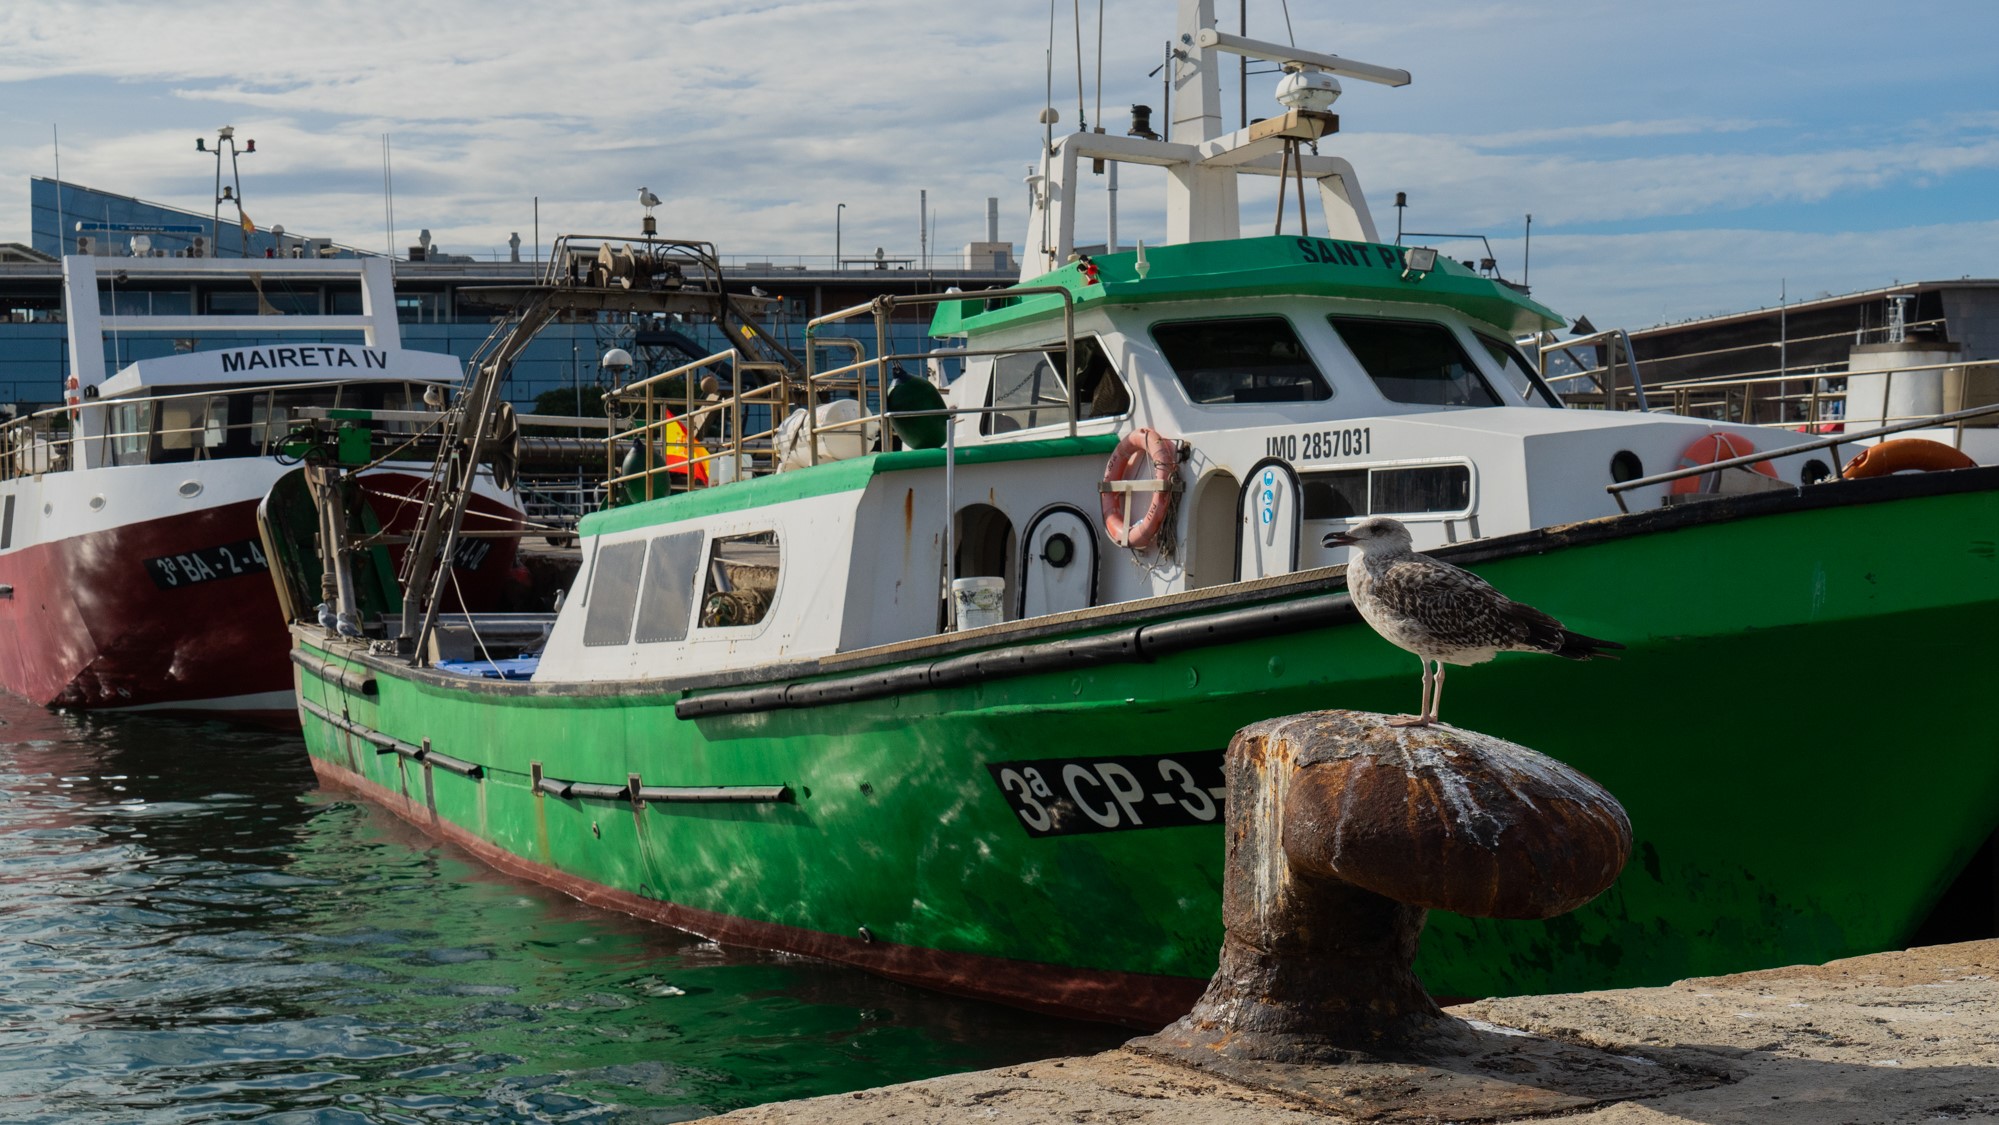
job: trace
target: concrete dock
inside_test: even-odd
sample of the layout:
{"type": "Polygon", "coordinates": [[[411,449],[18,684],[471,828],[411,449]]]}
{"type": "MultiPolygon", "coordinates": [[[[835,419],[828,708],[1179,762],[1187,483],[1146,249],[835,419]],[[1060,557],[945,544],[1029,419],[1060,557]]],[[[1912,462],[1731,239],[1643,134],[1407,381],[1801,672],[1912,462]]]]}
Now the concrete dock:
{"type": "Polygon", "coordinates": [[[1559,1117],[1565,1122],[1643,1125],[1650,1123],[1871,1123],[1999,1120],[1999,940],[1986,940],[1720,977],[1689,979],[1664,987],[1479,1001],[1448,1010],[1472,1024],[1483,1043],[1515,1048],[1513,1056],[1489,1048],[1463,1067],[1366,1062],[1348,1066],[1236,1068],[1225,1075],[1128,1048],[738,1111],[712,1120],[729,1122],[900,1125],[956,1123],[1116,1122],[1122,1124],[1501,1121],[1559,1117]]]}

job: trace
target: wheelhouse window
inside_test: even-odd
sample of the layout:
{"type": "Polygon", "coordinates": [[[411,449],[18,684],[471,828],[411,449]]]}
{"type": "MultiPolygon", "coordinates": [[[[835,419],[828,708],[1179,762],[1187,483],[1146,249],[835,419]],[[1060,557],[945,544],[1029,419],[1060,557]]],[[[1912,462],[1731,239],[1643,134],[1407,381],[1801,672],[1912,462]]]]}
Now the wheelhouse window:
{"type": "Polygon", "coordinates": [[[712,542],[699,623],[700,628],[740,627],[758,624],[764,619],[775,596],[781,566],[778,540],[774,531],[715,538],[712,542]]]}
{"type": "MultiPolygon", "coordinates": [[[[420,409],[421,392],[408,383],[368,382],[352,384],[258,391],[249,396],[244,423],[252,453],[270,443],[282,440],[290,430],[294,410],[305,407],[344,408],[394,410],[420,409]]],[[[411,433],[423,428],[423,423],[378,421],[371,424],[375,429],[390,433],[411,433]]]]}
{"type": "Polygon", "coordinates": [[[1318,401],[1332,397],[1332,390],[1288,321],[1278,316],[1160,323],[1153,326],[1152,336],[1183,387],[1195,403],[1210,405],[1318,401]]]}
{"type": "MultiPolygon", "coordinates": [[[[981,424],[981,433],[994,434],[1066,422],[1068,387],[1065,368],[1069,356],[1060,344],[1040,349],[996,356],[987,405],[1003,412],[986,415],[981,424]]],[[[1097,337],[1088,337],[1075,340],[1077,415],[1079,420],[1122,415],[1129,411],[1132,399],[1097,337]]]]}
{"type": "Polygon", "coordinates": [[[1496,406],[1502,403],[1448,327],[1435,322],[1334,316],[1327,318],[1348,348],[1386,398],[1399,403],[1451,406],[1496,406]]]}
{"type": "Polygon", "coordinates": [[[699,532],[683,532],[651,539],[634,637],[636,643],[645,644],[684,640],[688,632],[703,535],[699,532]]]}
{"type": "Polygon", "coordinates": [[[1302,520],[1351,520],[1376,514],[1409,515],[1467,512],[1471,504],[1471,469],[1463,464],[1348,469],[1300,473],[1302,520]]]}
{"type": "Polygon", "coordinates": [[[118,466],[141,465],[148,463],[151,448],[155,409],[154,401],[115,404],[109,411],[111,431],[108,438],[111,452],[110,463],[118,466]]]}
{"type": "Polygon", "coordinates": [[[601,547],[594,554],[589,585],[585,593],[586,611],[583,642],[587,646],[625,645],[630,639],[646,545],[641,541],[619,543],[601,547]]]}
{"type": "Polygon", "coordinates": [[[155,462],[176,462],[208,457],[225,442],[229,423],[230,402],[227,396],[183,396],[162,399],[158,402],[159,420],[158,442],[153,455],[155,462]]]}
{"type": "Polygon", "coordinates": [[[1495,336],[1474,331],[1474,336],[1489,355],[1520,401],[1527,402],[1538,398],[1551,407],[1562,407],[1562,402],[1549,386],[1544,382],[1534,367],[1512,343],[1495,336]]]}

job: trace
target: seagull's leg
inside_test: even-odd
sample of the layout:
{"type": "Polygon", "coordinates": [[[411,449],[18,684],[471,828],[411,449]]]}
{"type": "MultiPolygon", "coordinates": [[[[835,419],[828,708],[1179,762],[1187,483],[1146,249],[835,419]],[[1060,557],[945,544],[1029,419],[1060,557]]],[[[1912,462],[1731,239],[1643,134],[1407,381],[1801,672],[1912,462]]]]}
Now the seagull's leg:
{"type": "Polygon", "coordinates": [[[1445,669],[1443,661],[1437,660],[1436,665],[1435,685],[1425,717],[1425,725],[1429,725],[1437,722],[1445,676],[1445,669]]]}
{"type": "Polygon", "coordinates": [[[1399,727],[1428,725],[1431,705],[1432,677],[1430,659],[1418,656],[1422,667],[1422,698],[1419,714],[1395,719],[1390,721],[1389,725],[1399,727]]]}

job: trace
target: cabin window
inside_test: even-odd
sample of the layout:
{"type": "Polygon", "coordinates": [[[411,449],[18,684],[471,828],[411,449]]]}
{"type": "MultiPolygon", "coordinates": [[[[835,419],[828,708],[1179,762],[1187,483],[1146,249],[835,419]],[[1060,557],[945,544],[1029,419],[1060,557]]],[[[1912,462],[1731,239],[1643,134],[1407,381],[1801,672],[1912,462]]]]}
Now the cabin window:
{"type": "Polygon", "coordinates": [[[1249,404],[1327,400],[1333,393],[1289,322],[1278,316],[1162,323],[1152,326],[1152,336],[1185,390],[1196,404],[1249,404]]]}
{"type": "Polygon", "coordinates": [[[1371,514],[1410,514],[1464,511],[1470,507],[1471,495],[1470,467],[1459,464],[1371,470],[1369,496],[1371,514]]]}
{"type": "Polygon", "coordinates": [[[1397,403],[1455,406],[1494,406],[1502,404],[1447,326],[1433,322],[1332,316],[1328,318],[1348,348],[1386,398],[1397,403]]]}
{"type": "Polygon", "coordinates": [[[634,637],[636,643],[644,644],[683,640],[687,636],[703,535],[698,532],[685,532],[651,539],[634,637]]]}
{"type": "Polygon", "coordinates": [[[646,546],[645,542],[625,542],[599,547],[593,562],[591,580],[586,593],[586,614],[583,642],[586,646],[625,645],[629,642],[646,546]]]}
{"type": "Polygon", "coordinates": [[[743,627],[760,623],[766,615],[775,596],[780,570],[779,544],[775,532],[765,532],[715,538],[712,542],[699,624],[703,628],[743,627]]]}
{"type": "Polygon", "coordinates": [[[1299,473],[1302,494],[1301,518],[1305,520],[1342,520],[1360,518],[1369,514],[1368,469],[1299,473]]]}
{"type": "Polygon", "coordinates": [[[1463,464],[1368,468],[1300,473],[1302,520],[1353,520],[1376,514],[1407,515],[1464,512],[1471,507],[1471,469],[1463,464]]]}
{"type": "Polygon", "coordinates": [[[174,462],[191,460],[224,444],[229,411],[229,401],[225,396],[197,397],[178,396],[158,402],[160,421],[158,443],[153,455],[155,462],[174,462]]]}
{"type": "MultiPolygon", "coordinates": [[[[1067,422],[1066,350],[1058,344],[1037,350],[996,356],[987,405],[1003,412],[988,415],[982,420],[981,433],[993,434],[1067,422]]],[[[1077,415],[1079,420],[1122,415],[1130,411],[1131,397],[1097,337],[1082,337],[1075,340],[1077,415]]]]}
{"type": "Polygon", "coordinates": [[[1512,343],[1498,337],[1474,331],[1473,335],[1486,351],[1521,401],[1531,401],[1538,397],[1549,406],[1560,407],[1562,403],[1552,390],[1541,378],[1535,368],[1512,343]]]}
{"type": "Polygon", "coordinates": [[[109,412],[111,431],[109,438],[112,464],[122,466],[147,464],[150,455],[155,404],[151,401],[115,405],[109,412]]]}

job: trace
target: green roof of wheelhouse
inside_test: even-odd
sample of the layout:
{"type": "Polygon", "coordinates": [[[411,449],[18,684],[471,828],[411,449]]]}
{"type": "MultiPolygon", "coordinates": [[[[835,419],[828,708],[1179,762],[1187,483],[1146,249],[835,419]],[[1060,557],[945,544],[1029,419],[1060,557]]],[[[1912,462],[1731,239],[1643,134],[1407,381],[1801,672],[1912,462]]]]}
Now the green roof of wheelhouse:
{"type": "MultiPolygon", "coordinates": [[[[1258,296],[1313,295],[1377,301],[1442,305],[1513,334],[1563,326],[1567,320],[1503,282],[1478,276],[1461,264],[1441,256],[1429,274],[1404,280],[1402,256],[1406,247],[1328,238],[1271,236],[1147,248],[1147,277],[1138,277],[1136,251],[1096,256],[1099,284],[1086,284],[1079,263],[1071,263],[1028,284],[1039,286],[1062,285],[1074,295],[1078,310],[1105,303],[1126,304],[1258,296]]],[[[1060,315],[1062,301],[1057,294],[1041,294],[1022,297],[943,302],[930,328],[934,336],[960,335],[1060,315]]]]}

